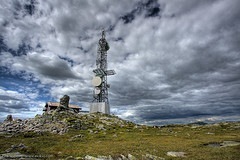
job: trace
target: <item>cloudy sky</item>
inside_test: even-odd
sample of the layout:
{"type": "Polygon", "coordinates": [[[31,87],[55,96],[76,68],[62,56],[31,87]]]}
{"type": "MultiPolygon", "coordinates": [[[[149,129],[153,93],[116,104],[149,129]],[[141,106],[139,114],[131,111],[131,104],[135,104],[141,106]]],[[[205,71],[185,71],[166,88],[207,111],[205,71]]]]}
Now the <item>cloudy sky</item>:
{"type": "Polygon", "coordinates": [[[97,53],[97,44],[103,27],[106,31],[106,38],[110,46],[108,53],[108,67],[115,70],[117,74],[108,78],[111,86],[109,96],[112,113],[126,119],[143,124],[187,123],[197,121],[206,121],[210,122],[240,120],[240,0],[123,0],[70,0],[66,1],[58,0],[0,0],[0,122],[10,113],[16,118],[29,118],[41,112],[46,101],[59,101],[59,98],[66,94],[71,97],[70,103],[80,105],[84,110],[88,110],[89,104],[93,99],[92,94],[93,88],[91,84],[97,53]]]}

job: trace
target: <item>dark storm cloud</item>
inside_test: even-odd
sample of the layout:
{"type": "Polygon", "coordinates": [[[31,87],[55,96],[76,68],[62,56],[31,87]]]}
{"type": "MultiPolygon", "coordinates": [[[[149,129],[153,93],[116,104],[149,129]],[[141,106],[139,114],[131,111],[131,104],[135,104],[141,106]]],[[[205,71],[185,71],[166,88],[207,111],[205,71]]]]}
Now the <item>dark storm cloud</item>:
{"type": "Polygon", "coordinates": [[[67,62],[62,60],[58,60],[50,59],[50,61],[47,61],[40,59],[31,58],[30,61],[31,64],[35,64],[34,67],[36,72],[42,75],[50,78],[53,79],[57,80],[58,79],[62,80],[72,78],[77,78],[71,70],[70,66],[68,66],[67,62]]]}
{"type": "Polygon", "coordinates": [[[41,77],[41,76],[54,80],[62,80],[66,79],[77,78],[77,77],[73,72],[68,62],[50,53],[44,54],[46,53],[40,53],[32,52],[34,53],[29,53],[26,55],[21,56],[13,58],[13,56],[6,52],[2,52],[4,53],[1,53],[2,57],[5,57],[5,59],[2,59],[2,65],[6,64],[4,66],[12,70],[12,72],[18,71],[17,72],[17,73],[26,72],[26,74],[30,74],[30,76],[32,72],[37,77],[41,77]]]}
{"type": "MultiPolygon", "coordinates": [[[[148,25],[137,26],[131,35],[138,37],[138,32],[143,35],[147,34],[143,37],[135,38],[136,43],[126,40],[127,36],[123,36],[122,46],[130,42],[131,48],[137,47],[132,52],[136,53],[123,62],[122,69],[117,71],[118,75],[123,78],[113,80],[112,96],[114,103],[121,105],[132,104],[140,107],[125,109],[135,115],[141,115],[142,121],[147,120],[168,119],[180,119],[186,117],[205,117],[240,114],[239,108],[240,98],[237,92],[240,88],[239,83],[240,57],[239,36],[238,38],[240,24],[239,19],[240,12],[237,8],[239,1],[232,1],[229,3],[225,1],[184,1],[185,3],[174,1],[168,3],[163,2],[164,7],[162,19],[158,22],[162,31],[157,31],[152,35],[150,29],[146,32],[138,28],[144,28],[148,25]],[[160,26],[166,23],[170,23],[164,28],[160,26]],[[174,17],[169,17],[172,13],[177,15],[174,17]],[[150,33],[152,39],[146,39],[150,33]],[[143,49],[138,51],[137,46],[143,49]],[[152,46],[147,49],[143,46],[152,46]],[[158,32],[161,33],[157,39],[158,32]],[[142,46],[138,46],[138,44],[145,44],[142,46]],[[231,12],[224,12],[231,9],[231,12]],[[177,112],[182,109],[182,112],[177,112]],[[161,107],[167,105],[168,107],[161,107]]],[[[132,119],[131,113],[129,118],[132,119]]]]}
{"type": "MultiPolygon", "coordinates": [[[[108,78],[110,86],[109,97],[113,112],[122,117],[136,122],[157,124],[168,121],[179,122],[193,121],[197,119],[216,119],[220,120],[229,117],[235,118],[239,115],[240,99],[239,95],[240,85],[240,36],[240,9],[239,11],[240,1],[236,0],[183,0],[179,1],[153,0],[132,1],[126,0],[121,1],[113,0],[96,1],[92,0],[86,1],[62,1],[54,0],[41,2],[31,1],[13,1],[9,2],[1,0],[0,36],[1,66],[5,68],[4,71],[16,76],[20,75],[27,80],[38,82],[38,85],[25,92],[15,91],[4,86],[7,82],[2,84],[2,96],[10,94],[16,95],[32,102],[34,98],[38,99],[42,93],[35,93],[31,90],[45,90],[44,94],[50,95],[49,99],[58,100],[62,95],[67,94],[71,96],[71,102],[81,102],[85,110],[88,103],[92,101],[92,90],[91,81],[97,53],[97,42],[101,35],[100,30],[106,28],[106,37],[110,46],[108,54],[108,67],[115,70],[117,74],[108,78]],[[28,96],[33,97],[29,100],[28,96]]],[[[10,106],[11,98],[4,102],[10,106]]]]}
{"type": "Polygon", "coordinates": [[[146,1],[142,1],[138,3],[137,3],[136,7],[130,12],[121,17],[121,18],[125,24],[130,23],[134,20],[136,16],[138,16],[142,14],[144,14],[145,17],[155,17],[160,16],[160,10],[161,12],[160,4],[155,0],[146,0],[148,1],[144,0],[146,1]]]}

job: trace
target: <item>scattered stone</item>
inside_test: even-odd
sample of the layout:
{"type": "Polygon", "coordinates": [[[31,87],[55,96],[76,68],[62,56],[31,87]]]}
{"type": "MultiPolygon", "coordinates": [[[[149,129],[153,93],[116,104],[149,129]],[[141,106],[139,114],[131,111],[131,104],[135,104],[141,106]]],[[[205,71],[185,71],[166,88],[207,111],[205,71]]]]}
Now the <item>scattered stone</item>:
{"type": "MultiPolygon", "coordinates": [[[[110,156],[99,156],[95,157],[87,155],[84,157],[84,160],[113,160],[112,156],[108,155],[110,156]]],[[[122,159],[121,158],[121,160],[122,160],[122,159]]]]}
{"type": "Polygon", "coordinates": [[[112,160],[112,157],[110,156],[98,156],[97,158],[100,160],[112,160]]]}
{"type": "Polygon", "coordinates": [[[0,160],[6,160],[10,159],[10,160],[14,159],[19,160],[30,160],[43,159],[47,159],[52,158],[52,156],[48,156],[36,155],[30,155],[22,154],[18,152],[10,152],[12,153],[8,153],[0,154],[0,160]]]}
{"type": "Polygon", "coordinates": [[[137,158],[130,154],[128,154],[128,160],[137,160],[137,158]]]}
{"type": "Polygon", "coordinates": [[[9,153],[16,150],[22,150],[27,148],[28,147],[21,143],[17,145],[13,145],[8,149],[4,151],[7,153],[9,153]]]}
{"type": "Polygon", "coordinates": [[[204,146],[213,147],[218,147],[216,148],[220,147],[218,148],[223,147],[227,147],[236,146],[240,145],[240,142],[234,141],[223,141],[222,143],[218,142],[212,142],[205,144],[204,145],[204,146]]]}
{"type": "Polygon", "coordinates": [[[204,144],[205,146],[212,147],[221,147],[221,144],[218,142],[212,142],[210,143],[204,144]]]}
{"type": "Polygon", "coordinates": [[[223,143],[221,143],[221,147],[227,147],[236,146],[240,145],[240,142],[232,141],[223,141],[223,143]]]}
{"type": "Polygon", "coordinates": [[[165,158],[159,157],[154,155],[148,154],[147,154],[143,156],[143,159],[150,160],[165,160],[165,158]]]}
{"type": "Polygon", "coordinates": [[[72,156],[68,156],[70,157],[65,158],[65,160],[77,160],[72,156]]]}
{"type": "Polygon", "coordinates": [[[81,139],[85,138],[84,137],[84,135],[80,134],[75,136],[74,136],[69,139],[69,141],[73,141],[81,139]]]}
{"type": "Polygon", "coordinates": [[[93,132],[93,130],[90,129],[89,132],[91,135],[93,132]]]}
{"type": "Polygon", "coordinates": [[[120,155],[121,160],[128,160],[128,158],[123,155],[120,155]]]}
{"type": "Polygon", "coordinates": [[[216,133],[209,132],[205,133],[209,135],[214,135],[216,133]]]}
{"type": "Polygon", "coordinates": [[[87,160],[101,160],[97,158],[92,156],[86,155],[84,159],[87,160]]]}
{"type": "Polygon", "coordinates": [[[97,123],[96,128],[100,130],[105,130],[104,125],[102,124],[98,124],[97,123]]]}
{"type": "MultiPolygon", "coordinates": [[[[113,159],[109,154],[109,156],[99,156],[95,157],[88,155],[87,154],[84,158],[84,160],[113,160],[113,159]]],[[[126,155],[128,156],[122,155],[121,155],[118,157],[113,158],[117,160],[136,160],[138,159],[134,156],[130,154],[126,155]]],[[[142,159],[147,160],[165,160],[165,158],[155,156],[153,155],[147,154],[143,156],[142,159]]]]}
{"type": "Polygon", "coordinates": [[[185,154],[187,153],[183,152],[177,152],[169,151],[168,153],[167,151],[167,156],[176,157],[185,157],[185,154]]]}

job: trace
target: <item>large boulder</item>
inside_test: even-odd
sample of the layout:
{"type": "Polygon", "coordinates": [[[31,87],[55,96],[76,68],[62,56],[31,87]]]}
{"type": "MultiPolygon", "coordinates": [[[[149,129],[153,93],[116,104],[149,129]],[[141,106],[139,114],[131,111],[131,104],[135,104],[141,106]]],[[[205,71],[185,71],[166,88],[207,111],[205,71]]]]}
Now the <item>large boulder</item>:
{"type": "Polygon", "coordinates": [[[70,97],[68,95],[64,95],[61,99],[60,97],[60,106],[65,106],[63,107],[68,108],[69,104],[70,97]]]}
{"type": "Polygon", "coordinates": [[[58,108],[57,111],[68,110],[69,108],[69,103],[70,97],[68,95],[64,95],[61,99],[60,97],[60,103],[58,108]]]}
{"type": "Polygon", "coordinates": [[[7,115],[6,120],[5,118],[4,122],[12,122],[13,120],[13,119],[12,115],[7,115]]]}

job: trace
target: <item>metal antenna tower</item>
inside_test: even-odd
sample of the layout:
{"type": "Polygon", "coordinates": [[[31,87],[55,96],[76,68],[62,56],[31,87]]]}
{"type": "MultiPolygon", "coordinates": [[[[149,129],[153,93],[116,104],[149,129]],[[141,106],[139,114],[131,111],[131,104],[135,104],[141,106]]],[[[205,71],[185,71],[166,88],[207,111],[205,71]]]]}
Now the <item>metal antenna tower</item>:
{"type": "Polygon", "coordinates": [[[98,112],[102,112],[108,114],[110,114],[110,109],[108,97],[108,88],[110,88],[110,86],[107,82],[107,76],[116,74],[114,70],[107,70],[107,52],[110,48],[106,39],[105,38],[105,32],[103,29],[101,37],[98,43],[98,49],[96,62],[96,66],[97,68],[93,70],[95,76],[92,81],[93,86],[95,87],[94,89],[93,98],[94,98],[93,102],[90,106],[90,113],[98,112]]]}

